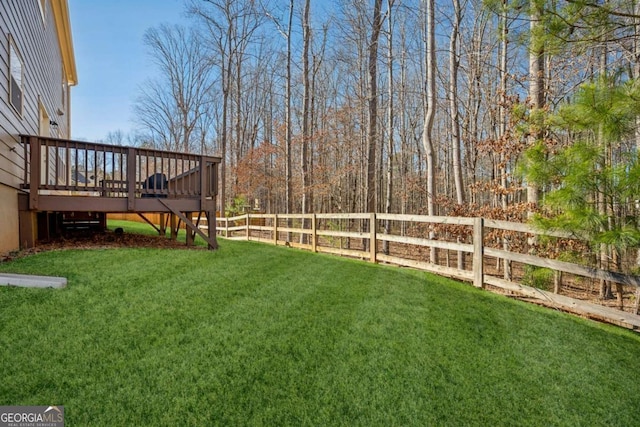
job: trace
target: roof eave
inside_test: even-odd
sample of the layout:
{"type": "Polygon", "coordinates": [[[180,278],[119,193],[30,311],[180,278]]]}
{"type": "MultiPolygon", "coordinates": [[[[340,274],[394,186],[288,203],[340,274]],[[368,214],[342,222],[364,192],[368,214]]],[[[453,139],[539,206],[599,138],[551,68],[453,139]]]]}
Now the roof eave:
{"type": "Polygon", "coordinates": [[[59,44],[67,82],[70,85],[77,85],[78,79],[72,37],[68,4],[67,0],[52,0],[51,3],[55,21],[59,44]]]}

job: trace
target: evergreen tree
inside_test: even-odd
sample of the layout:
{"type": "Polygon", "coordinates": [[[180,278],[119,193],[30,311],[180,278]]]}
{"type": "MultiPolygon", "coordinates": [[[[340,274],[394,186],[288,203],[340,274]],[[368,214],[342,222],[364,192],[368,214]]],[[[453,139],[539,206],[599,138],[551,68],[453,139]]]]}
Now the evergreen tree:
{"type": "MultiPolygon", "coordinates": [[[[608,257],[619,269],[624,254],[628,249],[640,247],[640,225],[638,221],[640,198],[640,163],[634,139],[637,118],[640,114],[640,84],[636,81],[614,84],[609,79],[601,78],[597,82],[584,84],[577,92],[573,103],[563,106],[556,115],[550,116],[548,122],[555,133],[551,141],[534,145],[527,151],[521,164],[521,169],[527,181],[535,183],[544,189],[541,212],[534,217],[533,221],[542,228],[568,231],[591,242],[596,251],[603,246],[607,248],[608,257]]],[[[621,288],[618,293],[621,302],[621,288]]]]}

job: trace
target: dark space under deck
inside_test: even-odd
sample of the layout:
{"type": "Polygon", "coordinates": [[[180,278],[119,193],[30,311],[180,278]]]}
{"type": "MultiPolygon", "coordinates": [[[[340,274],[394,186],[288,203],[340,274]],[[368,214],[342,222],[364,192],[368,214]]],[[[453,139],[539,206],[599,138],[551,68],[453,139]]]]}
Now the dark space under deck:
{"type": "Polygon", "coordinates": [[[134,213],[142,216],[146,213],[166,214],[167,222],[160,225],[159,232],[163,235],[167,223],[171,223],[171,237],[175,238],[180,221],[188,228],[187,244],[191,243],[195,234],[200,235],[213,250],[217,247],[215,236],[215,212],[220,158],[215,157],[93,143],[22,135],[25,159],[23,193],[19,198],[21,246],[26,247],[32,246],[40,239],[46,239],[62,225],[73,224],[81,228],[104,229],[107,213],[134,213]],[[203,233],[192,220],[193,213],[210,218],[208,234],[203,233]]]}

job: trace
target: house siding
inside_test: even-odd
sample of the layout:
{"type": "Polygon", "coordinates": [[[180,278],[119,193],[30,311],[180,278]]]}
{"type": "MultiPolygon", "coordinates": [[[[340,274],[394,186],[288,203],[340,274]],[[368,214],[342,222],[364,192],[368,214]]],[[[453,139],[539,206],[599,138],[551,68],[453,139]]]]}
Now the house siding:
{"type": "Polygon", "coordinates": [[[43,20],[38,0],[1,0],[0,5],[0,206],[0,253],[17,249],[20,245],[18,226],[18,196],[24,177],[24,148],[20,141],[20,134],[36,135],[40,133],[40,104],[44,107],[49,118],[58,124],[57,129],[51,128],[48,136],[69,138],[69,118],[70,100],[68,96],[63,96],[63,82],[66,77],[53,10],[51,2],[64,0],[47,0],[43,20]],[[23,62],[23,104],[22,115],[18,114],[9,101],[9,52],[11,38],[23,62]]]}

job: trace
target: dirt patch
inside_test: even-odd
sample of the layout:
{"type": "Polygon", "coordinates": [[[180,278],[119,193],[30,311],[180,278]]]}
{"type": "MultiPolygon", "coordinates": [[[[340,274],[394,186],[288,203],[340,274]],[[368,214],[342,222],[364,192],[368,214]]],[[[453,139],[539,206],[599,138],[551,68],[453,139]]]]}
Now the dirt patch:
{"type": "Polygon", "coordinates": [[[36,247],[24,250],[13,252],[0,256],[0,262],[5,262],[42,252],[58,250],[79,249],[131,248],[159,248],[193,250],[207,250],[202,246],[186,246],[184,242],[179,242],[166,237],[160,236],[144,235],[129,233],[116,233],[112,231],[88,233],[75,234],[57,238],[46,242],[39,242],[36,247]]]}

